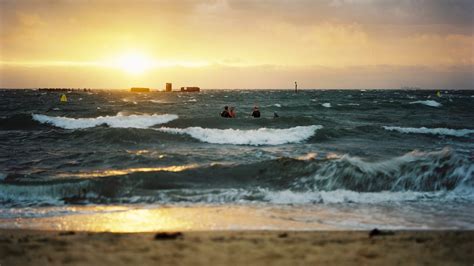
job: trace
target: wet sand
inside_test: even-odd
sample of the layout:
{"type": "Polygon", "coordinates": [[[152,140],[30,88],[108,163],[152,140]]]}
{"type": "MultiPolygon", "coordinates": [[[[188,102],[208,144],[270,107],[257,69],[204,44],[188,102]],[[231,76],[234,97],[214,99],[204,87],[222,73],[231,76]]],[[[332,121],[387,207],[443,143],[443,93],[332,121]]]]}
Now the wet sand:
{"type": "Polygon", "coordinates": [[[324,231],[231,231],[185,232],[175,235],[157,235],[157,233],[115,233],[15,230],[0,230],[0,265],[126,265],[318,265],[352,265],[356,264],[367,265],[472,265],[474,261],[474,231],[396,231],[372,236],[366,231],[338,231],[334,232],[324,231]]]}

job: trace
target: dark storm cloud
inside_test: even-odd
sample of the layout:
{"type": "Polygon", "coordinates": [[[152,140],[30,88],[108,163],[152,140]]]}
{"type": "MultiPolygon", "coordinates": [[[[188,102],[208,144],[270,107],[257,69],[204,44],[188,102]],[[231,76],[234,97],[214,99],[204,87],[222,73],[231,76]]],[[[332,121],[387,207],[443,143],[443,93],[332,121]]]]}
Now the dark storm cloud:
{"type": "Polygon", "coordinates": [[[305,0],[294,1],[288,0],[265,0],[261,1],[241,0],[228,0],[229,5],[234,9],[257,14],[261,16],[272,16],[277,17],[298,23],[316,23],[322,21],[332,21],[351,22],[365,24],[449,24],[467,27],[472,27],[474,1],[470,0],[368,0],[323,0],[319,1],[305,0]]]}
{"type": "MultiPolygon", "coordinates": [[[[248,23],[254,20],[265,19],[271,19],[300,25],[313,24],[324,22],[356,23],[360,24],[377,25],[391,24],[396,25],[438,25],[442,27],[449,25],[466,29],[472,29],[474,14],[474,0],[468,0],[321,0],[317,1],[313,0],[211,0],[198,1],[186,0],[175,1],[171,0],[138,0],[134,1],[122,0],[115,1],[110,0],[0,0],[0,6],[1,24],[5,27],[17,21],[14,16],[18,13],[36,14],[50,18],[67,16],[93,10],[108,17],[113,15],[118,19],[130,19],[125,16],[121,18],[120,16],[125,13],[130,14],[134,10],[144,18],[156,16],[174,16],[178,20],[192,13],[199,16],[201,11],[200,7],[217,6],[228,6],[227,10],[215,7],[214,12],[218,15],[240,18],[243,23],[248,23]]],[[[207,17],[207,13],[202,15],[207,17]]]]}

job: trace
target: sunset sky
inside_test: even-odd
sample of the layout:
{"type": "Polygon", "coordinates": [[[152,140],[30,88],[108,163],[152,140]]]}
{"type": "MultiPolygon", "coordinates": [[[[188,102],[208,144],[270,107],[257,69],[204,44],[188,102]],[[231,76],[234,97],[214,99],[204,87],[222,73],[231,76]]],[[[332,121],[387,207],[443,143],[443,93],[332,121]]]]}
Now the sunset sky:
{"type": "Polygon", "coordinates": [[[0,87],[65,87],[126,88],[132,86],[163,88],[165,82],[172,82],[175,88],[182,86],[199,86],[203,88],[291,88],[296,79],[302,88],[398,88],[406,86],[440,89],[474,89],[474,0],[277,0],[269,1],[229,0],[187,1],[157,0],[119,1],[105,0],[0,0],[0,87]]]}

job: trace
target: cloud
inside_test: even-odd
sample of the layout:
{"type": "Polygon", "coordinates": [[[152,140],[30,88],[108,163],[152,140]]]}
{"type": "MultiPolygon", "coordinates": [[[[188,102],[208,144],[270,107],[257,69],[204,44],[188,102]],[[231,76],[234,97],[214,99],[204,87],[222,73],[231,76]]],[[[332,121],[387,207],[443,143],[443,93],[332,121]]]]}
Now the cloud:
{"type": "MultiPolygon", "coordinates": [[[[338,69],[350,67],[388,65],[394,67],[400,66],[449,67],[458,66],[463,67],[474,64],[474,26],[472,13],[474,1],[450,0],[296,0],[262,0],[258,1],[242,0],[217,0],[197,1],[147,0],[129,1],[95,0],[68,1],[46,0],[41,1],[19,0],[0,0],[0,36],[1,62],[31,62],[35,65],[50,66],[57,62],[77,62],[76,66],[85,66],[119,57],[130,50],[136,50],[157,61],[172,62],[217,62],[222,68],[211,68],[231,80],[235,80],[230,72],[224,71],[224,67],[235,66],[243,67],[234,70],[252,76],[257,75],[247,71],[256,65],[267,65],[267,69],[284,67],[308,69],[315,65],[338,69]]],[[[275,70],[270,71],[260,68],[254,68],[263,80],[271,77],[267,73],[280,74],[275,70]]],[[[190,79],[206,76],[210,68],[203,68],[202,72],[193,69],[190,79]]],[[[24,72],[32,74],[31,80],[37,80],[37,74],[43,70],[24,72]]],[[[263,84],[255,80],[240,85],[263,84]]],[[[203,84],[213,85],[222,84],[206,80],[203,84]]],[[[7,71],[24,71],[18,66],[7,71]]],[[[287,70],[281,75],[291,79],[287,70]]],[[[49,68],[48,73],[59,69],[49,68]]],[[[396,71],[401,75],[407,75],[402,71],[396,71]]],[[[101,77],[109,76],[101,72],[101,77]]],[[[167,72],[171,76],[179,75],[167,72]]]]}
{"type": "Polygon", "coordinates": [[[472,14],[474,7],[474,2],[470,0],[380,0],[376,1],[372,0],[322,0],[318,1],[304,0],[289,1],[287,0],[274,0],[270,1],[266,0],[259,1],[241,0],[228,0],[229,6],[236,10],[243,11],[264,16],[272,16],[297,23],[318,23],[322,21],[331,21],[335,20],[341,22],[367,24],[448,24],[466,27],[471,27],[473,20],[472,14]]]}

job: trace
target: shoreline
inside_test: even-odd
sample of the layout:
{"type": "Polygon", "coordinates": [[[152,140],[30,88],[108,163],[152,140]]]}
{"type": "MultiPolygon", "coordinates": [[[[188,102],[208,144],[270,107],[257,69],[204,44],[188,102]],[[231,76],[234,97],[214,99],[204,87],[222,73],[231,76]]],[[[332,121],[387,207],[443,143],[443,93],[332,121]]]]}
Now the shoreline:
{"type": "Polygon", "coordinates": [[[368,231],[189,231],[174,235],[170,232],[158,234],[154,232],[136,233],[86,232],[28,230],[16,229],[12,230],[0,229],[0,265],[9,265],[153,265],[157,264],[172,265],[276,265],[292,265],[296,264],[313,265],[317,264],[334,265],[362,264],[377,265],[414,264],[445,265],[471,265],[474,261],[474,231],[384,231],[371,237],[368,231]]]}
{"type": "Polygon", "coordinates": [[[470,204],[457,204],[456,209],[452,209],[449,219],[437,216],[440,211],[441,206],[431,206],[431,213],[423,213],[424,204],[414,204],[406,203],[404,210],[395,206],[359,204],[352,204],[300,205],[296,206],[282,205],[197,205],[191,206],[159,205],[81,205],[38,207],[31,210],[22,208],[18,209],[14,208],[2,213],[3,217],[0,221],[0,229],[45,230],[99,232],[133,232],[137,233],[163,231],[179,231],[183,232],[196,231],[262,231],[266,230],[281,231],[350,231],[379,229],[403,231],[444,230],[473,230],[472,221],[460,214],[471,211],[470,204]],[[371,217],[365,214],[371,212],[371,217]]]}

